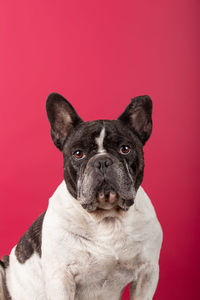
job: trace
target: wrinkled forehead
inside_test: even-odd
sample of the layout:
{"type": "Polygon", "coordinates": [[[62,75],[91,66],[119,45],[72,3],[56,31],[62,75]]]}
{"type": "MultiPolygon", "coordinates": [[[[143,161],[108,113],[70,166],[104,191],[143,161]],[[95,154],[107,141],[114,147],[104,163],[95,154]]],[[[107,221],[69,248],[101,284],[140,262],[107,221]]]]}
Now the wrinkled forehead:
{"type": "Polygon", "coordinates": [[[133,139],[133,135],[130,130],[122,125],[120,121],[116,120],[96,120],[98,121],[87,122],[80,124],[78,128],[72,132],[69,141],[68,141],[71,147],[76,147],[78,146],[84,148],[89,146],[91,147],[95,147],[99,149],[99,151],[103,151],[103,147],[111,145],[118,145],[120,142],[133,139]]]}

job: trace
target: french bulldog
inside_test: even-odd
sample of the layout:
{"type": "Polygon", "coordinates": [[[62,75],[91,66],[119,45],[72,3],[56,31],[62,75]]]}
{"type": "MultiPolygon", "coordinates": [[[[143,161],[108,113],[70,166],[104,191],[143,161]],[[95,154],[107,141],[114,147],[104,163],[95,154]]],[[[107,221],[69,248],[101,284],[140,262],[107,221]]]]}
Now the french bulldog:
{"type": "Polygon", "coordinates": [[[62,152],[64,160],[63,168],[64,172],[64,179],[50,199],[47,210],[39,216],[22,237],[12,250],[9,256],[3,256],[0,265],[0,300],[120,300],[124,289],[129,283],[130,300],[152,300],[155,292],[159,276],[159,258],[162,241],[162,230],[151,201],[141,186],[143,178],[144,166],[143,147],[151,134],[152,128],[152,102],[149,96],[141,96],[133,98],[123,113],[115,120],[100,120],[85,122],[80,118],[70,103],[62,96],[56,93],[51,93],[47,99],[46,106],[48,119],[50,123],[52,140],[58,149],[62,152]]]}

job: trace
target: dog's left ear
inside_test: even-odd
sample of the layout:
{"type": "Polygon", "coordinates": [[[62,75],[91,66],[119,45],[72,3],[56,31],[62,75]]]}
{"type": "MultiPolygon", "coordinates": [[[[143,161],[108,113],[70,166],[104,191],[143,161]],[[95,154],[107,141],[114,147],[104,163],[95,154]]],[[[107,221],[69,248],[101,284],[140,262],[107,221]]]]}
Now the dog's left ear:
{"type": "Polygon", "coordinates": [[[138,136],[144,145],[150,136],[152,131],[152,101],[150,97],[146,95],[142,96],[139,96],[132,99],[131,98],[131,102],[120,116],[118,119],[135,132],[138,136]]]}
{"type": "Polygon", "coordinates": [[[48,97],[46,103],[46,108],[47,114],[51,127],[51,136],[53,141],[56,146],[57,147],[62,151],[64,144],[65,141],[71,130],[75,127],[80,123],[82,122],[81,118],[78,115],[75,110],[72,106],[64,97],[57,93],[51,93],[48,97]]]}

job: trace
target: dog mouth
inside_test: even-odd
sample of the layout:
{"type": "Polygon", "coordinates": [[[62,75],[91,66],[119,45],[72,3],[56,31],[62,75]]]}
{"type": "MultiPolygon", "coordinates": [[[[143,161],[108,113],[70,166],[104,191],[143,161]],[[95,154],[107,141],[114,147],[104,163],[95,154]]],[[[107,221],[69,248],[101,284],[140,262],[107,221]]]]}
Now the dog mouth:
{"type": "Polygon", "coordinates": [[[134,197],[130,199],[125,199],[121,197],[119,193],[112,189],[112,190],[101,191],[97,192],[95,198],[94,196],[94,200],[89,203],[83,203],[81,204],[83,208],[87,210],[88,212],[92,212],[100,210],[103,211],[108,211],[113,209],[114,208],[121,210],[126,211],[134,204],[134,197]]]}

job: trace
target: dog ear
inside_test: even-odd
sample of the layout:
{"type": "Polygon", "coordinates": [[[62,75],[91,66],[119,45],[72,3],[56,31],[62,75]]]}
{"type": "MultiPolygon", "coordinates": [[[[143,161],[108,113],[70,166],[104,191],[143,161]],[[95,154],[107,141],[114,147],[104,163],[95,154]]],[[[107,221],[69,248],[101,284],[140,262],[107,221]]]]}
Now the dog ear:
{"type": "Polygon", "coordinates": [[[50,123],[51,127],[51,136],[53,141],[56,146],[57,147],[62,151],[64,143],[72,128],[73,128],[83,121],[81,119],[78,115],[70,103],[62,96],[57,93],[51,93],[48,97],[46,103],[46,108],[48,119],[50,123]]]}
{"type": "Polygon", "coordinates": [[[131,98],[131,102],[127,107],[124,112],[120,115],[118,119],[121,121],[135,132],[138,136],[144,145],[150,136],[152,131],[152,102],[151,98],[147,95],[143,95],[145,96],[139,96],[132,99],[131,98]]]}

